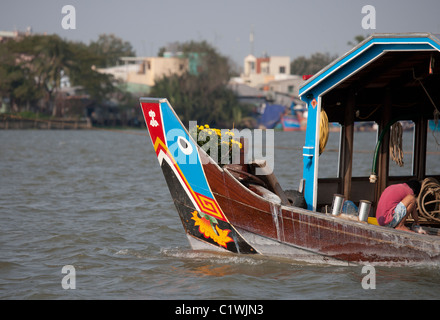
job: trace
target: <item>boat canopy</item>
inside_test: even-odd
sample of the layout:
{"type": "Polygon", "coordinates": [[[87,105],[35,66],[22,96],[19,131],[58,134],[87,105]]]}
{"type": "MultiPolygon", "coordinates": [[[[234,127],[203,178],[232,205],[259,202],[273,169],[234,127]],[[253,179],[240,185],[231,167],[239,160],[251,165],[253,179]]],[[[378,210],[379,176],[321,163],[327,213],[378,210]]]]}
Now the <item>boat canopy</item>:
{"type": "Polygon", "coordinates": [[[325,111],[329,122],[337,122],[341,124],[341,144],[339,158],[339,175],[332,186],[323,189],[342,194],[348,199],[353,196],[352,187],[352,160],[354,121],[374,121],[378,126],[378,132],[385,134],[379,153],[376,173],[377,181],[369,181],[368,177],[358,183],[357,188],[365,185],[364,194],[370,194],[373,204],[378,201],[378,197],[389,183],[388,176],[388,141],[386,131],[393,122],[403,120],[412,120],[415,125],[413,176],[421,180],[425,178],[426,142],[427,120],[432,119],[440,107],[440,35],[426,33],[373,34],[344,55],[333,62],[309,79],[300,87],[299,96],[307,104],[308,114],[308,121],[305,142],[303,149],[303,177],[305,181],[304,194],[309,210],[317,210],[318,200],[318,176],[321,111],[325,111]]]}

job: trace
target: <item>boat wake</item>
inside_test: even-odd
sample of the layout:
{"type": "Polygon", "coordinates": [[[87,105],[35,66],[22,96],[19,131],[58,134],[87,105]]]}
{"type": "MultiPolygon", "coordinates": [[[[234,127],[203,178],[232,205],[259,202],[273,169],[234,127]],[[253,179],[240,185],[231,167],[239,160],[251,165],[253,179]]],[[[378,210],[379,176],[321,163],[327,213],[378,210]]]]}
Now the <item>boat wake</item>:
{"type": "Polygon", "coordinates": [[[206,250],[199,250],[176,248],[161,248],[161,254],[166,257],[170,257],[175,258],[186,260],[208,262],[218,264],[236,264],[259,265],[265,262],[259,258],[255,259],[256,256],[253,255],[245,256],[232,253],[226,251],[222,252],[206,250]]]}

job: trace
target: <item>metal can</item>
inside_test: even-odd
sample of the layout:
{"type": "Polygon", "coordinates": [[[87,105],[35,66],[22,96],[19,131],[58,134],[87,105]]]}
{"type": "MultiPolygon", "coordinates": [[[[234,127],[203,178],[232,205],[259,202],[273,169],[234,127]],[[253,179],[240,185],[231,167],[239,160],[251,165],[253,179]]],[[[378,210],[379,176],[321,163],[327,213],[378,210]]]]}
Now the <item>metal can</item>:
{"type": "Polygon", "coordinates": [[[368,220],[369,215],[371,207],[371,202],[367,200],[360,200],[359,207],[359,220],[362,221],[367,222],[368,220]]]}
{"type": "Polygon", "coordinates": [[[333,199],[332,207],[331,211],[332,215],[336,216],[340,214],[342,210],[343,205],[345,200],[344,196],[340,194],[334,194],[333,199]]]}

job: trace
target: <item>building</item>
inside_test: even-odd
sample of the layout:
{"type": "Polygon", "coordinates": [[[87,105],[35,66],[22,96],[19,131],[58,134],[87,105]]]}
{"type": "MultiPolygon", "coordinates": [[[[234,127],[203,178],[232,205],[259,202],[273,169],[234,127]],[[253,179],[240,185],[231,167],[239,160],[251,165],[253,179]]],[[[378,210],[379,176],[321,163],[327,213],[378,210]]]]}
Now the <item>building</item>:
{"type": "Polygon", "coordinates": [[[235,88],[234,84],[240,84],[240,92],[237,91],[238,96],[243,90],[243,86],[247,86],[260,90],[258,96],[261,97],[263,92],[266,100],[275,103],[287,106],[290,106],[294,98],[298,97],[300,85],[304,82],[301,76],[290,74],[290,57],[286,56],[266,56],[258,58],[253,55],[247,55],[244,60],[244,71],[239,78],[233,78],[230,82],[232,88],[235,88]]]}
{"type": "Polygon", "coordinates": [[[174,74],[180,75],[189,70],[189,59],[181,56],[166,56],[162,57],[122,57],[120,59],[123,64],[113,67],[96,69],[99,72],[112,75],[126,85],[127,90],[134,93],[148,93],[149,89],[154,86],[157,80],[174,74]]]}
{"type": "Polygon", "coordinates": [[[25,32],[14,30],[16,31],[1,31],[0,29],[0,43],[5,42],[9,40],[16,40],[21,38],[25,36],[28,36],[32,34],[32,29],[31,27],[27,27],[25,32]]]}
{"type": "MultiPolygon", "coordinates": [[[[297,75],[287,75],[284,77],[279,77],[281,76],[276,77],[268,82],[264,85],[263,89],[274,94],[283,95],[286,97],[293,97],[298,97],[299,93],[299,87],[304,81],[302,77],[297,75]]],[[[284,102],[279,101],[279,103],[285,104],[289,102],[284,102]]]]}
{"type": "Polygon", "coordinates": [[[266,56],[264,57],[258,58],[253,55],[248,55],[244,60],[244,72],[241,77],[246,84],[253,87],[260,86],[269,82],[273,80],[277,77],[290,75],[290,57],[286,56],[274,56],[270,57],[266,56]]]}

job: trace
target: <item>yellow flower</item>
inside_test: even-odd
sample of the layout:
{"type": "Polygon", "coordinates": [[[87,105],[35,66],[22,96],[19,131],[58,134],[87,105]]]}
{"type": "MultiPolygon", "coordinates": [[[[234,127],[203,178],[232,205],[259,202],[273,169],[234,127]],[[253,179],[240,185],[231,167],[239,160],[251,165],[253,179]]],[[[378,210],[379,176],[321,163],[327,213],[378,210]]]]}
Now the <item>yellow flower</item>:
{"type": "Polygon", "coordinates": [[[239,142],[239,141],[232,139],[231,140],[232,143],[237,145],[237,147],[238,145],[241,150],[242,147],[242,143],[239,142]]]}
{"type": "Polygon", "coordinates": [[[206,128],[209,128],[209,125],[207,124],[206,123],[204,127],[206,128]]]}

